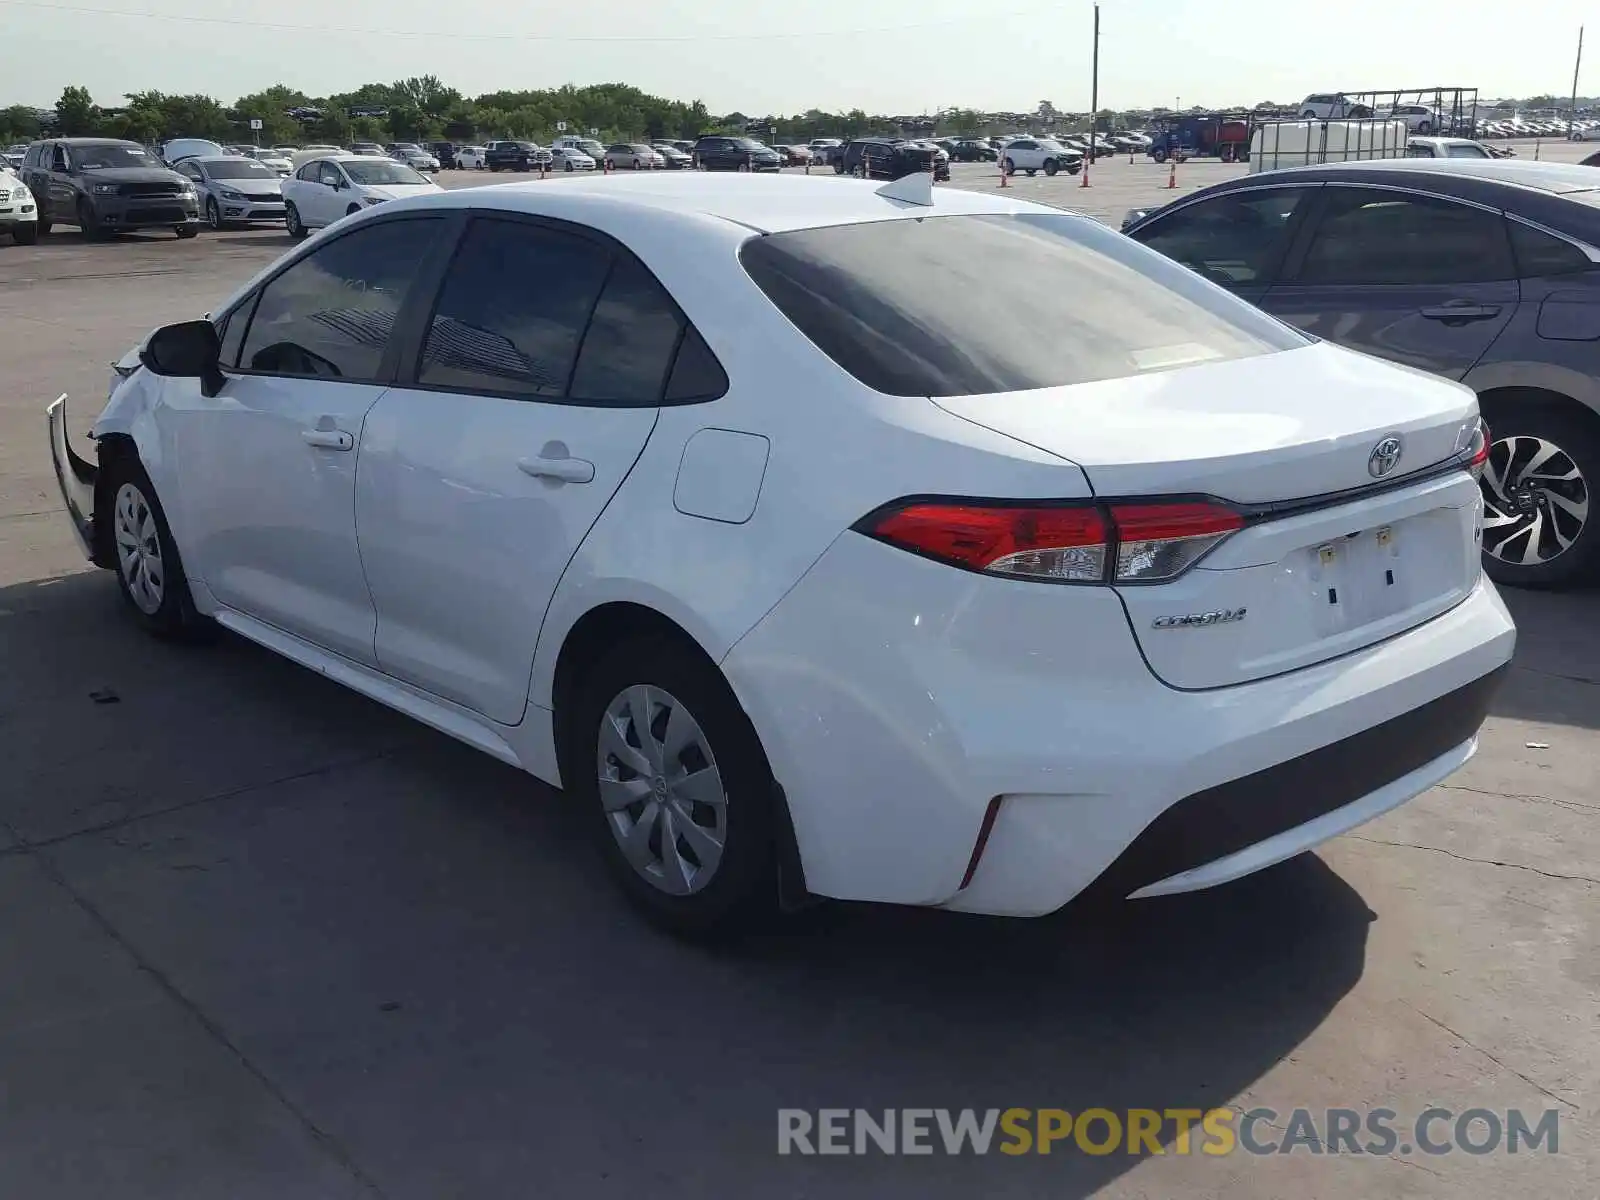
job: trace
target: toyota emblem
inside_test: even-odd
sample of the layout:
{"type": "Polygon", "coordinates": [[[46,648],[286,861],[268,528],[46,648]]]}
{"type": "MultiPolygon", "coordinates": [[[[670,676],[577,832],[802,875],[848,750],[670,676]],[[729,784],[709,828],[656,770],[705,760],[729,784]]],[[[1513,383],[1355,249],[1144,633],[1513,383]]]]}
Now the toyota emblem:
{"type": "Polygon", "coordinates": [[[1382,478],[1388,475],[1396,468],[1403,454],[1403,444],[1399,435],[1391,435],[1378,442],[1369,455],[1368,466],[1369,474],[1375,478],[1382,478]]]}

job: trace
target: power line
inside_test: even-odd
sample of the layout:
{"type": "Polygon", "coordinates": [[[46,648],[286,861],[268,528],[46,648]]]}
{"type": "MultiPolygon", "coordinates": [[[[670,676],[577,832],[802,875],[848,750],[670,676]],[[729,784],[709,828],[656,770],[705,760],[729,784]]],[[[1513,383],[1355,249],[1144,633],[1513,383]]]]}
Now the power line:
{"type": "Polygon", "coordinates": [[[477,33],[449,30],[397,30],[380,28],[297,24],[208,15],[142,12],[57,3],[46,0],[0,0],[0,6],[99,16],[283,31],[306,34],[347,34],[368,37],[386,37],[485,42],[586,43],[613,44],[678,44],[698,42],[752,42],[831,38],[900,33],[965,24],[989,23],[1012,18],[1044,16],[1047,10],[1041,8],[1000,13],[989,12],[902,25],[835,30],[679,35],[588,35],[512,33],[477,33]]]}

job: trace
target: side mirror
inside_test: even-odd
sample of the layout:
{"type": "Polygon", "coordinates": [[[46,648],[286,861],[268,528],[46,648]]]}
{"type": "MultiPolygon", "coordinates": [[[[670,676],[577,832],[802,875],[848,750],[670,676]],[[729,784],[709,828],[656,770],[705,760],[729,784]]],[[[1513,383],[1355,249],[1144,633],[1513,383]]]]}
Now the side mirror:
{"type": "Polygon", "coordinates": [[[140,354],[141,363],[156,376],[201,379],[206,396],[214,395],[224,381],[219,366],[220,344],[215,328],[208,319],[173,324],[161,328],[151,335],[140,354]]]}

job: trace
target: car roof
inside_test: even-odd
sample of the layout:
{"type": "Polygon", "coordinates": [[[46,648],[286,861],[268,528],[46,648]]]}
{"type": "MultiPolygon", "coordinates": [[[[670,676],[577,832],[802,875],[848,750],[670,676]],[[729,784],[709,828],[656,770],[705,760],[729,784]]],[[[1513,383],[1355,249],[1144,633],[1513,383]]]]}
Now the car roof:
{"type": "Polygon", "coordinates": [[[1454,176],[1470,179],[1504,183],[1559,194],[1600,189],[1600,174],[1583,165],[1491,159],[1385,159],[1291,167],[1247,176],[1250,180],[1291,175],[1321,173],[1333,179],[1355,174],[1412,173],[1454,176]]]}
{"type": "Polygon", "coordinates": [[[592,224],[613,233],[636,233],[694,224],[719,223],[762,234],[801,229],[933,216],[1034,213],[1083,217],[1059,209],[997,195],[956,189],[936,189],[932,206],[912,205],[880,195],[878,182],[796,175],[756,176],[746,174],[681,172],[668,174],[595,176],[442,191],[405,202],[427,207],[490,208],[592,224]]]}

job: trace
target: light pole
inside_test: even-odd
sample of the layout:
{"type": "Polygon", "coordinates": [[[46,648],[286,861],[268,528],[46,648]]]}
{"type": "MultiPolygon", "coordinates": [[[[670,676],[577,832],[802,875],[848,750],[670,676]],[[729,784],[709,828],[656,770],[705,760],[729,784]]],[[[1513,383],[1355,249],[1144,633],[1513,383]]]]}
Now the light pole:
{"type": "Polygon", "coordinates": [[[1093,26],[1090,129],[1089,136],[1089,152],[1084,162],[1081,187],[1090,187],[1090,169],[1094,160],[1097,145],[1098,83],[1098,55],[1100,35],[1100,5],[1095,3],[1093,13],[1093,26]]]}
{"type": "Polygon", "coordinates": [[[1576,100],[1578,92],[1578,82],[1581,63],[1584,27],[1580,26],[1575,65],[1571,101],[1569,109],[1568,136],[1570,141],[1575,130],[1576,100]]]}

